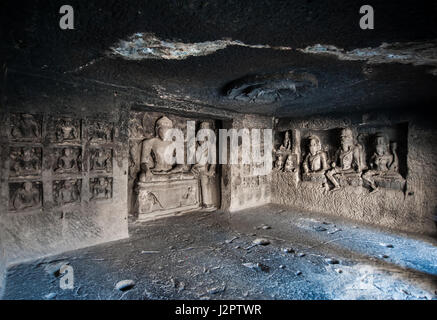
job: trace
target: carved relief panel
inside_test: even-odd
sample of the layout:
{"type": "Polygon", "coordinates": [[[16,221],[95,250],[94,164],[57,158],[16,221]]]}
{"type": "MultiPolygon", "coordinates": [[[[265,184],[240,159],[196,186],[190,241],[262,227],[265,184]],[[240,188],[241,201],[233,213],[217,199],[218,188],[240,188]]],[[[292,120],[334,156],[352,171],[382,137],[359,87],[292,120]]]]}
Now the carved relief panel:
{"type": "Polygon", "coordinates": [[[39,147],[10,147],[10,177],[21,177],[41,175],[42,155],[42,149],[39,147]]]}
{"type": "MultiPolygon", "coordinates": [[[[8,115],[7,129],[8,143],[8,174],[5,186],[8,190],[7,211],[12,212],[30,211],[44,207],[43,190],[47,193],[49,202],[53,199],[55,206],[62,206],[68,204],[79,204],[84,200],[113,199],[113,154],[118,135],[113,123],[106,118],[89,120],[75,118],[71,116],[15,113],[8,115]],[[82,193],[83,181],[89,182],[90,192],[82,193]]],[[[47,202],[48,208],[53,204],[47,202]]]]}
{"type": "Polygon", "coordinates": [[[112,198],[112,185],[113,181],[112,177],[97,177],[95,178],[91,178],[89,182],[90,189],[90,193],[91,195],[90,200],[101,200],[108,199],[112,198]]]}
{"type": "Polygon", "coordinates": [[[278,136],[280,142],[277,147],[273,149],[274,155],[273,157],[274,161],[273,166],[274,170],[282,172],[296,172],[296,169],[299,167],[297,154],[293,153],[292,146],[292,134],[290,129],[282,133],[279,133],[279,138],[278,136]]]}
{"type": "MultiPolygon", "coordinates": [[[[403,190],[406,182],[402,173],[406,167],[406,153],[405,146],[398,147],[397,141],[406,141],[408,124],[399,124],[391,126],[364,126],[356,128],[345,127],[324,130],[308,129],[299,129],[299,134],[302,138],[298,143],[302,148],[300,152],[301,163],[297,165],[302,169],[301,179],[305,182],[321,183],[328,190],[335,191],[347,186],[357,187],[362,186],[373,192],[378,191],[379,187],[403,190]]],[[[285,172],[289,155],[286,148],[288,135],[284,135],[283,142],[280,147],[275,150],[276,156],[274,166],[277,171],[285,172]]]]}
{"type": "Polygon", "coordinates": [[[90,171],[95,172],[105,172],[109,173],[112,172],[112,162],[113,154],[112,149],[104,148],[94,148],[90,149],[90,156],[89,154],[90,162],[90,171]]]}
{"type": "Polygon", "coordinates": [[[88,141],[92,142],[101,143],[108,143],[113,141],[114,133],[114,128],[113,124],[108,122],[102,121],[89,121],[87,127],[88,141]]]}
{"type": "Polygon", "coordinates": [[[82,171],[82,151],[81,147],[66,147],[62,148],[57,148],[53,149],[54,159],[53,168],[54,172],[59,174],[66,173],[78,173],[82,171]]]}
{"type": "Polygon", "coordinates": [[[38,115],[24,114],[10,114],[10,136],[11,140],[20,141],[38,142],[41,141],[42,131],[42,116],[38,115]]]}
{"type": "Polygon", "coordinates": [[[10,211],[19,211],[39,209],[42,204],[42,183],[39,181],[27,181],[21,182],[9,183],[9,207],[10,211]]]}
{"type": "Polygon", "coordinates": [[[62,205],[70,203],[79,202],[81,198],[81,194],[82,180],[78,179],[79,180],[59,180],[53,182],[53,196],[54,202],[58,205],[62,205]]]}
{"type": "Polygon", "coordinates": [[[65,118],[57,118],[50,121],[49,135],[52,142],[59,143],[65,143],[69,142],[74,143],[80,142],[81,138],[81,122],[79,119],[65,118]]]}

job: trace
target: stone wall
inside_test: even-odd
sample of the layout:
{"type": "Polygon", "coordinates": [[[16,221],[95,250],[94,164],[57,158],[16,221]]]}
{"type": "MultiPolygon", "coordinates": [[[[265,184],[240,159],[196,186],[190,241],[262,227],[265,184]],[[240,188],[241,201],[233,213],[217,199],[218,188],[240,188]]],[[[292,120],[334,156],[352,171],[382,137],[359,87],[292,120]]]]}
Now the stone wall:
{"type": "MultiPolygon", "coordinates": [[[[271,202],[271,175],[261,175],[256,173],[254,164],[243,164],[230,164],[223,167],[224,172],[223,183],[225,190],[223,193],[224,203],[223,208],[231,211],[235,211],[266,204],[271,202]]],[[[272,129],[272,119],[269,117],[264,117],[252,115],[243,115],[224,125],[224,129],[234,129],[239,130],[244,128],[249,130],[254,129],[272,129]]],[[[260,150],[263,150],[263,140],[261,140],[260,150]]],[[[242,151],[240,148],[239,155],[240,162],[242,155],[242,151]]],[[[261,138],[263,136],[261,131],[261,138]]]]}
{"type": "Polygon", "coordinates": [[[295,153],[296,163],[290,171],[276,168],[273,172],[273,193],[272,202],[290,206],[296,209],[346,217],[372,224],[410,232],[432,234],[437,230],[432,219],[437,207],[437,144],[436,140],[437,132],[431,120],[408,112],[400,112],[396,115],[380,113],[354,114],[331,116],[317,116],[306,119],[277,119],[275,126],[278,146],[284,139],[285,132],[289,130],[292,144],[290,153],[295,153]],[[363,164],[360,173],[343,171],[337,157],[336,174],[332,170],[332,164],[336,159],[335,155],[341,144],[341,137],[344,128],[350,128],[354,138],[354,147],[357,155],[362,154],[363,164]],[[308,157],[310,139],[320,142],[320,150],[317,154],[326,156],[328,167],[320,173],[304,173],[304,162],[312,160],[317,157],[308,157]],[[397,156],[397,165],[385,173],[377,170],[375,159],[377,141],[386,142],[386,154],[391,162],[395,153],[397,156]],[[335,186],[328,177],[327,172],[332,172],[340,186],[337,191],[335,186]],[[378,189],[372,188],[369,177],[378,189]]]}
{"type": "Polygon", "coordinates": [[[9,78],[3,99],[5,107],[1,111],[0,147],[1,151],[0,180],[0,240],[3,254],[2,265],[7,265],[79,248],[128,237],[127,206],[128,150],[127,130],[129,107],[117,101],[111,93],[101,91],[91,86],[85,86],[29,77],[15,76],[9,78]]]}

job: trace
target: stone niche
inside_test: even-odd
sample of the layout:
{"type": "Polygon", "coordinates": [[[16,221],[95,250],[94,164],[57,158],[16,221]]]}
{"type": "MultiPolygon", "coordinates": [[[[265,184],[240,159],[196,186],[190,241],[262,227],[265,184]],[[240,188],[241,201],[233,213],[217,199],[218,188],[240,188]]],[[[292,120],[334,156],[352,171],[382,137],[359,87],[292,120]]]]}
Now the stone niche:
{"type": "Polygon", "coordinates": [[[340,216],[394,229],[422,233],[434,233],[435,229],[432,219],[437,207],[437,188],[435,184],[437,168],[434,160],[436,156],[435,139],[436,131],[433,123],[421,115],[404,111],[398,114],[386,113],[320,115],[309,118],[279,119],[275,121],[275,134],[274,169],[272,173],[272,203],[290,206],[295,209],[323,214],[340,216]],[[288,144],[284,143],[286,131],[291,138],[291,147],[287,148],[288,144]],[[293,155],[290,161],[290,168],[286,167],[287,157],[293,155]]]}
{"type": "Polygon", "coordinates": [[[407,146],[408,126],[407,122],[390,126],[377,125],[352,128],[313,129],[303,128],[281,131],[276,134],[276,142],[274,166],[275,171],[283,173],[294,172],[298,181],[319,184],[328,191],[331,190],[335,191],[345,186],[360,187],[366,187],[374,191],[380,187],[404,191],[405,183],[405,178],[407,174],[407,146]],[[350,140],[349,151],[343,151],[342,147],[345,140],[350,140]]]}
{"type": "MultiPolygon", "coordinates": [[[[208,119],[193,119],[154,112],[131,111],[129,122],[129,181],[128,185],[129,195],[129,212],[134,219],[149,220],[179,213],[201,209],[214,210],[220,207],[220,173],[218,165],[210,164],[188,164],[187,157],[187,121],[194,121],[196,133],[201,128],[218,129],[215,121],[208,119]],[[165,162],[163,154],[169,143],[163,140],[164,131],[172,128],[179,129],[184,133],[184,164],[169,165],[165,162]]],[[[199,146],[196,141],[195,146],[199,146]]]]}

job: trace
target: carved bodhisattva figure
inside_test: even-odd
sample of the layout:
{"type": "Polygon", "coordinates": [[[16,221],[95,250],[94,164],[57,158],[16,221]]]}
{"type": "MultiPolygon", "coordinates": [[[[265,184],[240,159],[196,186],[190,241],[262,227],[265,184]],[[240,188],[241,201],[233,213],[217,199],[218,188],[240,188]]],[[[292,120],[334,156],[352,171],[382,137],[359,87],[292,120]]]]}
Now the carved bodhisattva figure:
{"type": "Polygon", "coordinates": [[[375,151],[370,160],[370,170],[366,171],[363,175],[363,180],[369,183],[372,193],[378,191],[378,187],[375,182],[374,178],[398,179],[402,180],[403,179],[398,172],[398,157],[396,152],[397,144],[394,142],[390,144],[391,150],[389,148],[389,143],[388,139],[384,134],[378,133],[375,138],[375,151]]]}
{"type": "Polygon", "coordinates": [[[113,125],[110,123],[103,122],[99,121],[94,121],[89,125],[88,132],[88,140],[92,142],[108,142],[112,141],[113,137],[113,125]]]}
{"type": "MultiPolygon", "coordinates": [[[[219,205],[219,188],[218,181],[216,173],[216,164],[209,163],[208,158],[208,148],[201,147],[207,142],[205,141],[198,141],[198,145],[196,155],[196,163],[191,169],[194,174],[200,179],[201,191],[202,202],[203,206],[209,209],[216,209],[219,205]]],[[[212,130],[212,125],[208,122],[202,122],[200,125],[200,129],[208,129],[212,130]]],[[[192,195],[192,199],[194,199],[194,190],[191,190],[192,195]]]]}
{"type": "Polygon", "coordinates": [[[100,177],[98,178],[92,179],[90,182],[90,190],[92,195],[91,199],[93,200],[102,199],[108,199],[112,197],[112,179],[110,178],[104,177],[100,177]]]}
{"type": "Polygon", "coordinates": [[[18,188],[13,196],[12,206],[16,210],[21,210],[39,207],[41,201],[40,198],[40,193],[39,189],[35,188],[32,182],[26,181],[22,185],[19,189],[18,188]]]}
{"type": "Polygon", "coordinates": [[[291,149],[291,142],[290,131],[286,131],[283,143],[280,147],[280,151],[290,151],[291,149]]]}
{"type": "Polygon", "coordinates": [[[283,171],[285,162],[286,160],[286,154],[280,153],[278,153],[277,156],[274,166],[275,170],[279,171],[283,171]]]}
{"type": "Polygon", "coordinates": [[[12,149],[11,156],[11,176],[20,176],[35,175],[40,174],[41,166],[41,148],[20,148],[18,149],[12,149]]]}
{"type": "Polygon", "coordinates": [[[80,171],[81,165],[81,158],[80,154],[76,154],[75,150],[71,148],[65,148],[62,150],[62,154],[58,159],[55,171],[60,173],[65,172],[67,172],[80,171]]]}
{"type": "Polygon", "coordinates": [[[74,121],[71,119],[62,119],[57,121],[56,126],[56,130],[55,135],[56,137],[56,141],[60,142],[76,140],[79,138],[79,132],[77,127],[79,126],[79,122],[78,121],[74,121]]]}
{"type": "Polygon", "coordinates": [[[142,143],[142,148],[140,166],[141,171],[139,177],[140,182],[145,182],[151,179],[154,174],[168,174],[178,172],[180,172],[181,166],[175,166],[167,161],[169,152],[174,150],[170,147],[173,142],[171,141],[164,141],[168,130],[173,129],[173,122],[168,118],[164,116],[157,120],[155,127],[155,138],[147,139],[142,143]]]}
{"type": "Polygon", "coordinates": [[[76,182],[68,180],[64,180],[66,181],[61,181],[55,185],[54,195],[55,201],[59,204],[63,204],[70,203],[74,202],[78,200],[80,196],[80,193],[78,183],[80,182],[76,181],[76,182]]]}
{"type": "Polygon", "coordinates": [[[112,154],[110,149],[106,150],[100,149],[96,149],[98,150],[93,150],[90,157],[90,169],[93,171],[102,171],[111,172],[112,170],[112,154]]]}
{"type": "Polygon", "coordinates": [[[356,143],[351,129],[346,128],[341,131],[341,147],[337,151],[335,155],[335,159],[332,165],[332,169],[327,172],[326,176],[329,181],[334,184],[334,188],[330,191],[335,191],[340,189],[340,185],[337,179],[338,175],[350,175],[356,174],[360,175],[365,166],[365,163],[363,157],[363,153],[362,146],[356,143]]]}
{"type": "Polygon", "coordinates": [[[302,166],[303,168],[303,172],[305,175],[320,174],[324,174],[328,168],[327,155],[322,149],[321,143],[319,137],[313,135],[308,138],[309,142],[309,152],[305,158],[302,166]]]}
{"type": "Polygon", "coordinates": [[[11,134],[12,138],[20,140],[32,140],[37,139],[41,137],[41,130],[40,123],[32,115],[28,114],[21,114],[23,115],[12,117],[12,125],[11,134]]]}

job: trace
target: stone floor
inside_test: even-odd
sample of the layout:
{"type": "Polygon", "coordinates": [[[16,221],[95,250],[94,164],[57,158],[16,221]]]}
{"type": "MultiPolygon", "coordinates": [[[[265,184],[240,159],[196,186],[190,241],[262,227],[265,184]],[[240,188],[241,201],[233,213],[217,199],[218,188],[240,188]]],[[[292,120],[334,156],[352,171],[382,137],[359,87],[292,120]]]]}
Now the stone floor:
{"type": "Polygon", "coordinates": [[[437,299],[437,243],[435,239],[381,231],[375,228],[333,218],[301,213],[282,207],[271,205],[230,214],[198,212],[146,223],[136,223],[131,226],[129,239],[71,252],[12,267],[8,270],[4,299],[437,299]],[[70,265],[74,272],[74,289],[60,289],[61,274],[58,269],[64,264],[70,265]],[[136,283],[132,288],[122,291],[115,288],[120,280],[132,280],[136,283]],[[253,246],[253,240],[264,238],[270,244],[253,246]]]}

